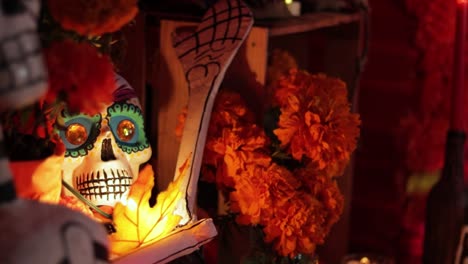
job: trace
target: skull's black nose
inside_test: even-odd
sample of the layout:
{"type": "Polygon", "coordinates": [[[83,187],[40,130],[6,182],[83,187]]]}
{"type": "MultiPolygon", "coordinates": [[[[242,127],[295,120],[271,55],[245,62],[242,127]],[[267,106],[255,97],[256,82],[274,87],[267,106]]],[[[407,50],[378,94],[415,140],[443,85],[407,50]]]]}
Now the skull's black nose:
{"type": "Polygon", "coordinates": [[[101,160],[105,162],[107,161],[116,160],[112,147],[111,140],[110,138],[105,138],[102,143],[101,156],[101,160]]]}
{"type": "Polygon", "coordinates": [[[1,6],[5,15],[13,15],[24,12],[26,9],[22,1],[14,0],[0,0],[1,6]]]}

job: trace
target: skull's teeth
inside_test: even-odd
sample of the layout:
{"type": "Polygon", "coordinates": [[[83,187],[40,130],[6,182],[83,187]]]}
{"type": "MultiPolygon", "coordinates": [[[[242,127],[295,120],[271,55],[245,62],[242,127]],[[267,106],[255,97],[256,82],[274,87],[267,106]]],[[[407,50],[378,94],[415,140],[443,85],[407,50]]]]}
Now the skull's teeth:
{"type": "Polygon", "coordinates": [[[120,199],[125,192],[129,189],[131,184],[133,180],[128,171],[124,169],[108,169],[107,171],[105,169],[98,171],[89,173],[85,173],[76,178],[75,182],[78,190],[83,196],[92,201],[97,199],[106,200],[113,200],[120,199]]]}

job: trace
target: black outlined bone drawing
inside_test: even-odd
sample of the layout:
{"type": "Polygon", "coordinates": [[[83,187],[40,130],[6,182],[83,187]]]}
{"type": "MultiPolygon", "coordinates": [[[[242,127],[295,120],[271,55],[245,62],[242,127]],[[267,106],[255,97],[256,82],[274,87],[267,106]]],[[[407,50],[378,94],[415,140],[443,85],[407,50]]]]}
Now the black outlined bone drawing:
{"type": "Polygon", "coordinates": [[[173,45],[184,70],[189,91],[188,112],[178,155],[174,180],[180,177],[184,177],[181,186],[186,197],[177,208],[178,213],[183,217],[179,224],[183,225],[195,220],[195,209],[197,185],[205,142],[213,104],[226,71],[241,45],[246,38],[253,24],[253,17],[251,12],[241,0],[224,0],[216,3],[205,15],[195,32],[178,36],[174,34],[173,39],[173,45]],[[188,175],[179,175],[179,168],[188,160],[188,175]]]}
{"type": "Polygon", "coordinates": [[[173,183],[177,183],[177,190],[183,194],[172,213],[181,217],[177,227],[164,237],[150,245],[144,246],[131,253],[116,260],[113,264],[146,263],[165,263],[192,252],[215,237],[217,233],[212,220],[208,218],[196,220],[195,206],[197,186],[206,136],[214,101],[226,71],[241,45],[246,38],[253,24],[253,17],[250,11],[244,3],[238,0],[221,0],[209,9],[194,32],[181,35],[173,34],[173,45],[184,70],[187,87],[189,91],[188,112],[181,141],[173,183]]]}
{"type": "Polygon", "coordinates": [[[181,141],[173,182],[177,191],[182,194],[175,207],[168,213],[181,216],[177,227],[168,234],[151,244],[141,247],[127,255],[115,260],[113,264],[146,263],[154,263],[163,264],[194,251],[214,238],[217,232],[212,219],[208,218],[197,220],[195,210],[197,185],[209,121],[215,98],[226,71],[241,45],[246,38],[253,24],[253,18],[250,11],[244,3],[238,0],[221,0],[209,9],[195,31],[181,35],[173,35],[173,46],[182,65],[189,92],[188,107],[188,112],[181,141]]]}

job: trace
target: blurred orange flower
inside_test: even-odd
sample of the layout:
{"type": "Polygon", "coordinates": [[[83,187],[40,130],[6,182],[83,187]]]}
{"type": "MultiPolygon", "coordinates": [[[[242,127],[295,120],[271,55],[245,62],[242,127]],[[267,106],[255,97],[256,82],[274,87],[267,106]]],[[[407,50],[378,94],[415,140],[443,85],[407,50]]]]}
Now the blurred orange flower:
{"type": "Polygon", "coordinates": [[[106,104],[112,102],[113,98],[112,94],[115,88],[115,75],[111,61],[109,57],[100,54],[94,46],[86,43],[78,43],[70,40],[59,42],[54,42],[45,50],[45,54],[49,75],[49,88],[43,100],[46,104],[50,105],[54,104],[57,100],[65,100],[67,107],[70,112],[78,112],[90,114],[95,114],[100,112],[103,103],[106,104]]]}
{"type": "Polygon", "coordinates": [[[135,16],[138,13],[137,0],[75,0],[71,1],[57,0],[48,0],[48,8],[53,18],[66,30],[72,30],[84,36],[96,36],[117,31],[123,26],[131,21],[135,16]]]}
{"type": "Polygon", "coordinates": [[[68,40],[59,42],[53,42],[45,51],[45,57],[47,65],[49,77],[49,88],[47,92],[41,100],[41,107],[47,117],[45,128],[52,142],[56,144],[55,154],[60,154],[64,152],[65,148],[61,140],[59,135],[55,133],[56,125],[60,122],[57,118],[65,106],[69,112],[76,113],[84,113],[92,115],[100,112],[103,104],[108,104],[112,102],[113,98],[112,94],[115,88],[115,75],[111,61],[109,57],[100,54],[95,47],[87,43],[79,43],[68,40]]]}

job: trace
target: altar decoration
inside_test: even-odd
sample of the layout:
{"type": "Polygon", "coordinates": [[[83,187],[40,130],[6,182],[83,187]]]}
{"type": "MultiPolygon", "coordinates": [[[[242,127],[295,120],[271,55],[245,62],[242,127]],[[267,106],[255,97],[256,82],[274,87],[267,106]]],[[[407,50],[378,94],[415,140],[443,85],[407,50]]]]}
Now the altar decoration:
{"type": "MultiPolygon", "coordinates": [[[[185,177],[179,177],[168,188],[157,195],[155,204],[150,204],[154,185],[154,174],[151,165],[147,164],[140,169],[140,165],[147,162],[151,154],[151,150],[144,132],[144,123],[138,99],[129,84],[119,76],[114,76],[114,80],[107,90],[112,96],[110,102],[101,101],[93,106],[98,106],[99,112],[92,112],[88,104],[82,104],[79,109],[87,109],[88,111],[69,112],[66,97],[57,96],[51,105],[44,103],[48,120],[46,124],[53,128],[51,139],[58,140],[57,146],[63,146],[64,151],[56,151],[54,155],[40,162],[34,170],[26,171],[27,175],[21,173],[21,166],[13,166],[17,192],[22,198],[38,200],[47,203],[64,205],[108,226],[111,259],[119,263],[131,263],[135,253],[139,258],[139,249],[151,246],[162,248],[166,251],[181,254],[177,244],[182,238],[177,234],[170,236],[175,231],[179,234],[178,227],[185,212],[177,212],[176,208],[185,194],[181,190],[181,182],[185,177]],[[171,247],[159,242],[164,239],[172,241],[171,247]],[[119,262],[121,258],[127,258],[132,255],[131,261],[119,262]]],[[[208,219],[203,219],[196,223],[199,227],[195,237],[208,241],[215,233],[210,228],[208,219]]],[[[187,162],[178,171],[179,175],[187,175],[187,162]]],[[[160,254],[152,260],[167,258],[166,253],[160,254]]],[[[193,226],[185,225],[187,232],[192,232],[193,226]]],[[[199,245],[201,241],[191,241],[191,246],[199,245]]],[[[91,90],[86,96],[94,98],[91,90]]],[[[65,78],[64,84],[73,79],[65,78]]],[[[102,93],[107,87],[100,87],[102,93]]],[[[147,254],[142,259],[148,259],[147,254]]],[[[73,54],[73,50],[68,51],[73,54]]]]}
{"type": "Polygon", "coordinates": [[[15,175],[17,193],[24,198],[66,206],[106,226],[110,243],[111,260],[115,263],[164,263],[195,250],[212,239],[217,233],[210,218],[198,219],[196,203],[197,186],[200,172],[203,181],[215,182],[227,203],[228,211],[238,224],[260,229],[263,241],[271,245],[276,259],[305,259],[305,255],[313,255],[317,245],[323,244],[327,235],[343,210],[343,198],[335,181],[347,165],[356,146],[360,123],[358,115],[351,112],[345,82],[323,74],[312,74],[299,69],[293,62],[283,63],[288,66],[277,72],[277,80],[271,80],[267,88],[271,93],[264,124],[258,124],[250,109],[236,92],[217,93],[227,69],[252,27],[252,14],[245,4],[237,0],[219,1],[209,9],[195,31],[180,35],[174,34],[173,46],[183,68],[190,94],[184,127],[180,127],[181,145],[172,185],[158,194],[153,193],[154,172],[147,162],[151,153],[144,127],[143,111],[133,90],[114,69],[108,51],[95,41],[103,38],[99,35],[117,30],[135,15],[136,1],[118,1],[123,5],[109,13],[110,2],[104,1],[76,1],[65,6],[59,1],[46,1],[44,17],[61,27],[60,33],[41,31],[50,77],[48,93],[34,106],[7,115],[9,135],[28,134],[54,148],[53,154],[40,150],[43,160],[34,171],[15,175]]]}
{"type": "MultiPolygon", "coordinates": [[[[30,133],[55,147],[54,154],[44,159],[30,175],[15,173],[17,193],[26,198],[54,204],[61,204],[90,217],[107,228],[110,245],[110,259],[115,263],[165,263],[196,250],[217,235],[211,218],[197,219],[195,202],[200,164],[212,104],[227,68],[252,27],[253,19],[249,9],[239,0],[220,1],[207,11],[205,18],[190,37],[174,35],[174,47],[186,72],[188,87],[192,90],[187,116],[188,121],[183,130],[182,142],[173,181],[168,188],[157,193],[154,187],[154,172],[148,162],[152,153],[145,131],[144,112],[132,87],[115,71],[110,57],[95,40],[100,38],[78,27],[67,28],[67,22],[53,15],[60,3],[48,0],[48,11],[56,21],[45,20],[48,29],[56,29],[53,22],[58,22],[62,29],[73,29],[73,33],[45,35],[43,39],[46,47],[46,59],[50,72],[49,91],[32,110],[10,113],[8,130],[13,133],[30,133]]],[[[103,11],[90,3],[90,7],[79,1],[86,12],[103,11]]],[[[72,18],[71,14],[64,12],[66,18],[72,18]]],[[[103,8],[108,2],[101,2],[103,8]]],[[[22,166],[11,166],[17,169],[22,166]]]]}
{"type": "MultiPolygon", "coordinates": [[[[285,52],[275,52],[276,69],[270,68],[271,77],[281,73],[276,82],[269,84],[272,96],[262,125],[256,122],[255,115],[236,89],[226,86],[219,93],[215,103],[208,131],[201,173],[201,181],[215,184],[221,195],[221,203],[217,216],[226,219],[234,219],[239,226],[249,226],[260,231],[255,233],[261,236],[260,242],[268,246],[257,247],[257,252],[241,257],[242,261],[252,260],[254,264],[261,258],[268,258],[267,262],[280,260],[313,258],[317,245],[323,244],[333,224],[337,222],[343,209],[344,199],[336,183],[336,177],[341,176],[349,162],[359,136],[359,115],[351,112],[347,94],[346,84],[341,80],[322,74],[312,74],[289,66],[295,64],[294,60],[285,52]],[[277,60],[279,56],[291,61],[277,60]]],[[[223,247],[222,242],[230,237],[219,238],[218,247],[223,247]]],[[[178,118],[183,121],[184,111],[178,118]]],[[[252,242],[249,238],[245,243],[252,242]]]]}

